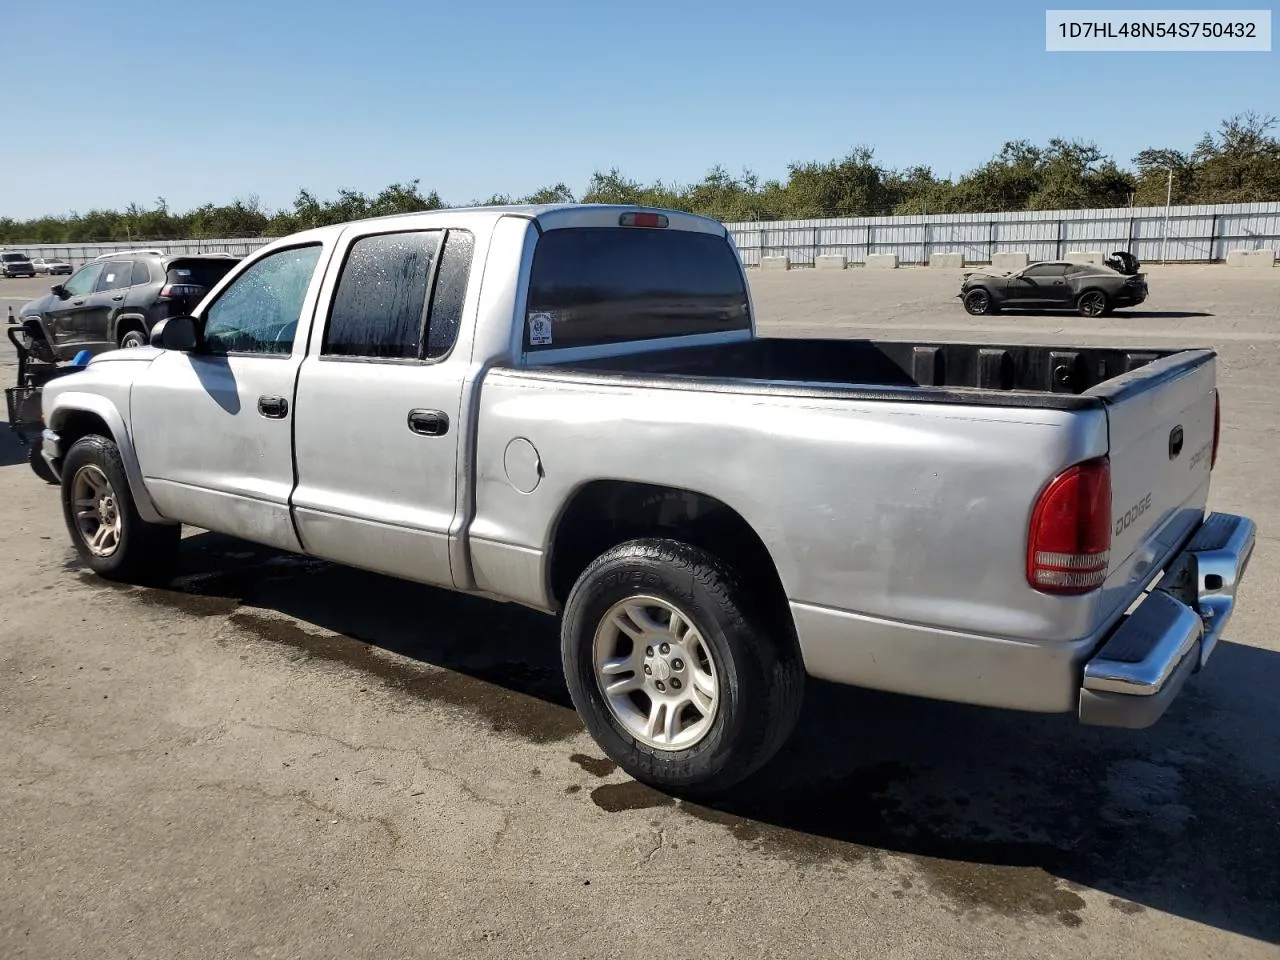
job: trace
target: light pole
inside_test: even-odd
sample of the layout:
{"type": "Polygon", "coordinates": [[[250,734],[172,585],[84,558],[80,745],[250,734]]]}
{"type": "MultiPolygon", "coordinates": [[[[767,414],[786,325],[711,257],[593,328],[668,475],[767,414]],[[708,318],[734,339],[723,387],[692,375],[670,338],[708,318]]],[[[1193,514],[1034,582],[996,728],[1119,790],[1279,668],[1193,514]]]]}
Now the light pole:
{"type": "Polygon", "coordinates": [[[1167,264],[1167,245],[1169,237],[1169,229],[1171,198],[1173,175],[1173,165],[1168,165],[1168,174],[1165,215],[1164,220],[1164,233],[1161,250],[1161,261],[1162,265],[1167,264]]]}

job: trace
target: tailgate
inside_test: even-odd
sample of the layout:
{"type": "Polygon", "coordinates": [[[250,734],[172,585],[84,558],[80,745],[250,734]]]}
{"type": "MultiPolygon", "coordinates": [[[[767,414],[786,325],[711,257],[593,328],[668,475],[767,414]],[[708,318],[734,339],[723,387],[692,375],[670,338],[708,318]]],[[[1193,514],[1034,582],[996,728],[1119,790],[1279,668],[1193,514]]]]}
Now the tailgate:
{"type": "Polygon", "coordinates": [[[1107,589],[1117,604],[1127,592],[1130,601],[1202,517],[1207,497],[1215,430],[1216,407],[1215,356],[1211,350],[1194,350],[1173,354],[1094,387],[1088,394],[1101,397],[1106,404],[1112,489],[1112,538],[1107,589]]]}

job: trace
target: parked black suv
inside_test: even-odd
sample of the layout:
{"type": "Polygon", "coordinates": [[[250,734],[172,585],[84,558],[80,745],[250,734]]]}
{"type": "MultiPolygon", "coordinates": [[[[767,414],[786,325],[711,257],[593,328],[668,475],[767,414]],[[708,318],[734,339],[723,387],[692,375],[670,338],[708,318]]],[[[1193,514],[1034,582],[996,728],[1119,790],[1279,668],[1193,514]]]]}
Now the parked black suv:
{"type": "Polygon", "coordinates": [[[6,277],[35,277],[35,267],[27,255],[23,253],[5,252],[0,254],[0,275],[6,277]]]}
{"type": "Polygon", "coordinates": [[[69,360],[84,348],[96,353],[119,347],[146,346],[152,327],[163,318],[189,313],[212,287],[241,259],[229,254],[176,255],[155,251],[128,251],[107,255],[85,264],[61,284],[53,285],[51,294],[25,304],[20,315],[24,324],[40,328],[34,335],[47,341],[56,360],[69,360]]]}

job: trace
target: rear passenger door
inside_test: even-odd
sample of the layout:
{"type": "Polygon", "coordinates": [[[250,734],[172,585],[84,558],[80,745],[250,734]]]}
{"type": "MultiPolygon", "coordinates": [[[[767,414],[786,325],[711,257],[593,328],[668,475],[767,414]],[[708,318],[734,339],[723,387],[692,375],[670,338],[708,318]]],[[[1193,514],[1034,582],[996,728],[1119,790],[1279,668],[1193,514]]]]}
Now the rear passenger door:
{"type": "Polygon", "coordinates": [[[111,318],[123,305],[132,281],[134,261],[108,261],[104,265],[95,290],[81,315],[79,334],[85,345],[95,344],[113,348],[118,345],[111,335],[111,318]]]}
{"type": "Polygon", "coordinates": [[[469,287],[474,239],[468,231],[439,229],[387,232],[374,223],[349,232],[341,269],[327,279],[321,302],[332,304],[324,325],[315,331],[299,374],[295,418],[296,488],[292,497],[294,517],[304,549],[313,555],[425,583],[453,586],[449,555],[450,528],[457,510],[457,466],[460,437],[456,422],[470,357],[453,355],[469,287]]]}

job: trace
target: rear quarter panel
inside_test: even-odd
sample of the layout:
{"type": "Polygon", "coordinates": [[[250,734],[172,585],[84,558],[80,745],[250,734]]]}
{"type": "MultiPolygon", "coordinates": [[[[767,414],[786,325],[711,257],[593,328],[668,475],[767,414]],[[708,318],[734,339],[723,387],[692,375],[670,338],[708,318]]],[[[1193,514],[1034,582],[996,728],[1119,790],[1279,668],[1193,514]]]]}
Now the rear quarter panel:
{"type": "Polygon", "coordinates": [[[597,478],[645,482],[710,494],[737,510],[768,546],[790,600],[900,622],[1034,641],[1078,639],[1092,630],[1097,598],[1053,598],[1030,589],[1025,580],[1026,531],[1034,500],[1049,478],[1072,463],[1107,452],[1104,413],[787,396],[780,392],[721,393],[575,382],[573,378],[498,368],[484,380],[477,436],[476,512],[470,544],[478,588],[551,609],[545,566],[559,516],[577,489],[597,478]],[[523,437],[537,449],[544,474],[533,493],[519,493],[508,478],[504,461],[507,445],[523,437]]]}

